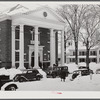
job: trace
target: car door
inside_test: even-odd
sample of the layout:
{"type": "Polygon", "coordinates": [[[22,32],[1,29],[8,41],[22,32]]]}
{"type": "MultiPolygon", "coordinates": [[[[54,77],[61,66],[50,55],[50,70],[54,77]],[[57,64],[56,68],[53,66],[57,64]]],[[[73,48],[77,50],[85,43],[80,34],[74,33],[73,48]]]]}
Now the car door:
{"type": "Polygon", "coordinates": [[[28,72],[27,70],[26,77],[28,80],[32,80],[33,79],[32,75],[32,73],[33,75],[32,70],[29,70],[28,72]]]}
{"type": "Polygon", "coordinates": [[[36,77],[39,72],[37,70],[33,70],[32,73],[33,80],[34,79],[36,79],[36,77]]]}

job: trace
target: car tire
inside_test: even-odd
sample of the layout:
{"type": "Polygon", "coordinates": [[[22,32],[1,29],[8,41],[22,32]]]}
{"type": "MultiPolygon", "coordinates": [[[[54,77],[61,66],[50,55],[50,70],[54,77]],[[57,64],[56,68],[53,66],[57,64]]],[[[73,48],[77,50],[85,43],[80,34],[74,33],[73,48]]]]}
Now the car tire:
{"type": "Polygon", "coordinates": [[[53,76],[52,74],[52,78],[56,78],[56,77],[55,73],[53,76]]]}
{"type": "Polygon", "coordinates": [[[11,85],[7,87],[6,87],[5,91],[16,91],[16,87],[12,85],[11,85]]]}
{"type": "Polygon", "coordinates": [[[40,78],[41,77],[37,76],[36,80],[40,80],[40,78]]]}
{"type": "Polygon", "coordinates": [[[20,82],[25,82],[26,81],[25,78],[20,77],[18,80],[20,82]]]}

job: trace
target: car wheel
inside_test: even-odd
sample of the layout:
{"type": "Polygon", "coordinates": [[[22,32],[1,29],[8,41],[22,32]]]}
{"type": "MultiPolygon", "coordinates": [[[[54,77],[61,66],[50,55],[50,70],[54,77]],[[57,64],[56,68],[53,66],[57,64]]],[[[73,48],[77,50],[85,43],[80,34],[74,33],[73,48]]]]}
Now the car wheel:
{"type": "Polygon", "coordinates": [[[6,87],[5,91],[16,91],[16,87],[12,85],[8,87],[6,87]]]}
{"type": "Polygon", "coordinates": [[[19,82],[23,82],[27,81],[23,78],[19,78],[19,80],[18,78],[19,82]]]}
{"type": "Polygon", "coordinates": [[[56,77],[55,73],[53,76],[52,74],[52,78],[56,78],[56,77]]]}
{"type": "Polygon", "coordinates": [[[40,80],[40,78],[41,77],[37,76],[36,80],[40,80]]]}

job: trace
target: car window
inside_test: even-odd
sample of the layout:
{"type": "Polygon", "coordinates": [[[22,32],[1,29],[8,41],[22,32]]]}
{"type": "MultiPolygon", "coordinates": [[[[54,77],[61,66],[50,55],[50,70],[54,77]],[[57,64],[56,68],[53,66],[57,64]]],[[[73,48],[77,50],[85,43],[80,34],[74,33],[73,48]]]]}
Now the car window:
{"type": "Polygon", "coordinates": [[[22,73],[27,73],[27,71],[23,71],[22,73]]]}
{"type": "Polygon", "coordinates": [[[32,73],[32,71],[28,71],[28,73],[32,73]]]}
{"type": "Polygon", "coordinates": [[[38,70],[33,70],[33,73],[39,73],[38,70]]]}

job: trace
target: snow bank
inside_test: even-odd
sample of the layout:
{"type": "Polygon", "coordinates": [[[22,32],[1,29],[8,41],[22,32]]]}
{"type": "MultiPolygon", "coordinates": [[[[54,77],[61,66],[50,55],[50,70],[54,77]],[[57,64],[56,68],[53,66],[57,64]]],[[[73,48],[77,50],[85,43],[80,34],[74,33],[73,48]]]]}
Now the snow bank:
{"type": "Polygon", "coordinates": [[[98,63],[90,63],[90,69],[93,70],[94,73],[96,73],[96,70],[99,69],[100,69],[100,63],[96,64],[98,63]]]}
{"type": "Polygon", "coordinates": [[[7,70],[10,76],[10,79],[13,79],[16,74],[21,74],[23,72],[21,70],[13,68],[7,70]]]}
{"type": "Polygon", "coordinates": [[[69,64],[65,64],[65,66],[68,66],[68,71],[71,73],[76,70],[78,70],[78,65],[74,64],[76,63],[71,63],[69,64]]]}
{"type": "Polygon", "coordinates": [[[0,75],[9,75],[9,72],[8,74],[7,69],[3,68],[0,68],[0,75]]]}
{"type": "Polygon", "coordinates": [[[43,74],[43,78],[46,78],[46,73],[41,69],[37,69],[42,76],[43,74]]]}
{"type": "Polygon", "coordinates": [[[23,73],[18,69],[13,68],[9,69],[1,68],[0,71],[0,75],[9,75],[11,80],[12,78],[13,80],[13,77],[17,74],[23,73]]]}

